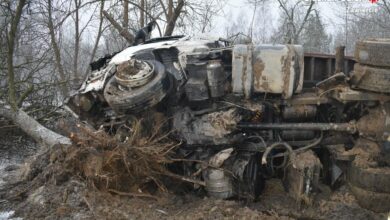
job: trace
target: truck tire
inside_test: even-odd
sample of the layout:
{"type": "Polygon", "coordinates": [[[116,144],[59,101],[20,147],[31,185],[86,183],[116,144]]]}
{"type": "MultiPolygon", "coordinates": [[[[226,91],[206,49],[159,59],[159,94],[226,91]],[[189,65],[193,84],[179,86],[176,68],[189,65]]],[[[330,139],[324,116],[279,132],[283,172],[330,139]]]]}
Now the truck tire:
{"type": "Polygon", "coordinates": [[[375,92],[386,93],[390,93],[390,69],[383,68],[379,68],[365,65],[355,64],[354,67],[354,71],[352,75],[351,80],[352,86],[357,88],[371,91],[375,92]]]}
{"type": "Polygon", "coordinates": [[[355,57],[356,61],[362,64],[371,65],[375,66],[390,67],[390,40],[388,39],[370,39],[368,40],[363,41],[359,41],[356,43],[355,50],[355,57]]]}
{"type": "Polygon", "coordinates": [[[388,193],[381,193],[369,191],[355,186],[351,184],[349,184],[349,186],[359,205],[363,208],[371,210],[375,212],[383,213],[388,212],[390,211],[390,194],[388,193]]]}
{"type": "Polygon", "coordinates": [[[264,189],[265,185],[265,180],[263,176],[260,171],[261,167],[261,164],[259,158],[260,156],[257,154],[251,156],[247,165],[244,170],[243,177],[244,187],[247,192],[246,193],[248,194],[247,201],[249,201],[253,202],[257,201],[261,193],[264,189]]]}
{"type": "Polygon", "coordinates": [[[117,112],[123,113],[132,112],[138,112],[151,107],[155,105],[161,101],[166,95],[170,87],[170,81],[168,75],[165,70],[165,68],[160,62],[156,61],[147,61],[149,64],[154,66],[154,75],[152,79],[146,84],[140,87],[131,89],[130,91],[119,89],[118,85],[114,76],[109,80],[104,90],[104,97],[108,104],[117,112]]]}
{"type": "Polygon", "coordinates": [[[360,188],[370,191],[381,193],[390,193],[390,167],[364,167],[358,163],[357,163],[355,159],[352,163],[348,173],[348,181],[353,185],[360,188]]]}

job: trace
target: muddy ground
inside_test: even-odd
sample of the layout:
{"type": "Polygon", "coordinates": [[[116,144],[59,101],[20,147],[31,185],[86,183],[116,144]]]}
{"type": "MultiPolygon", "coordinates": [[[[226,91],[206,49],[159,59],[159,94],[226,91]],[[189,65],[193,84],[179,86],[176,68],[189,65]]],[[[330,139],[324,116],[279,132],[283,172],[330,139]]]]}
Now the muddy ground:
{"type": "Polygon", "coordinates": [[[285,193],[280,180],[276,179],[271,179],[267,181],[265,189],[258,202],[252,203],[234,200],[219,200],[207,197],[205,193],[200,190],[190,190],[186,187],[179,188],[183,185],[174,181],[167,185],[167,190],[147,197],[141,192],[137,193],[128,193],[106,192],[92,187],[81,178],[74,176],[63,179],[56,177],[54,182],[52,178],[47,178],[48,174],[42,171],[29,181],[15,183],[20,178],[31,172],[31,167],[26,168],[25,162],[33,160],[46,160],[42,157],[33,155],[43,152],[28,138],[12,133],[2,133],[2,139],[0,145],[1,155],[0,161],[2,165],[0,170],[2,183],[0,189],[0,211],[9,215],[0,215],[0,219],[10,219],[18,217],[25,219],[387,219],[387,215],[375,213],[359,207],[355,199],[346,186],[342,186],[333,192],[327,187],[323,187],[322,192],[318,194],[314,204],[310,206],[299,205],[285,193]]]}

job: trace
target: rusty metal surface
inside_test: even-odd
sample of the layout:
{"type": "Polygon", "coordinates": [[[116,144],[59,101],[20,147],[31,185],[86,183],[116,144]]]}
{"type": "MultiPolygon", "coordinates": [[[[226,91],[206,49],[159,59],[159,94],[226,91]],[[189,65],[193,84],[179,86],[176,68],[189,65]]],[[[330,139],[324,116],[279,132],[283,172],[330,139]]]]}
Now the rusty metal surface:
{"type": "Polygon", "coordinates": [[[304,93],[298,94],[293,96],[291,99],[285,100],[280,100],[280,104],[291,105],[319,105],[327,103],[331,102],[330,101],[330,99],[328,97],[324,96],[320,96],[313,92],[306,92],[304,93]]]}
{"type": "Polygon", "coordinates": [[[113,76],[115,77],[118,84],[127,88],[132,88],[142,86],[149,82],[153,76],[154,71],[152,66],[145,62],[133,59],[122,63],[117,66],[117,71],[115,75],[113,76]]]}
{"type": "MultiPolygon", "coordinates": [[[[304,87],[312,87],[318,82],[323,80],[328,77],[333,75],[335,72],[336,66],[335,68],[336,62],[335,55],[324,54],[316,53],[304,53],[304,87]]],[[[356,62],[353,57],[345,56],[344,59],[344,71],[347,76],[353,70],[353,66],[356,62]]]]}
{"type": "Polygon", "coordinates": [[[252,46],[248,45],[236,45],[233,50],[232,71],[232,85],[233,93],[243,96],[247,99],[249,99],[252,93],[253,84],[252,65],[252,46]]]}
{"type": "Polygon", "coordinates": [[[177,132],[178,137],[183,138],[181,139],[186,140],[187,144],[201,144],[205,145],[210,144],[216,145],[221,144],[228,144],[231,140],[229,137],[234,130],[237,123],[241,120],[241,116],[237,114],[235,107],[225,111],[219,111],[201,115],[202,116],[196,116],[194,111],[192,111],[188,108],[184,108],[174,114],[173,119],[173,126],[177,132]],[[187,126],[190,124],[192,126],[187,126]]]}
{"type": "Polygon", "coordinates": [[[302,88],[303,80],[303,52],[301,47],[296,45],[260,45],[254,47],[253,55],[254,57],[253,73],[254,77],[254,92],[261,93],[267,93],[282,94],[282,98],[290,98],[295,93],[299,93],[302,88]]]}
{"type": "Polygon", "coordinates": [[[292,164],[287,167],[286,173],[286,177],[284,180],[284,184],[287,189],[289,195],[293,198],[299,203],[310,204],[313,202],[313,193],[319,185],[319,181],[322,165],[318,157],[311,151],[307,151],[302,153],[297,154],[292,160],[292,164]]]}
{"type": "Polygon", "coordinates": [[[283,110],[282,115],[284,119],[291,120],[300,120],[311,119],[315,117],[317,112],[317,107],[314,105],[296,105],[292,106],[286,106],[283,110]]]}
{"type": "Polygon", "coordinates": [[[311,140],[315,138],[315,132],[313,131],[306,131],[290,130],[286,130],[281,132],[281,136],[283,139],[284,140],[290,141],[303,140],[311,140]]]}
{"type": "Polygon", "coordinates": [[[247,45],[236,45],[233,50],[233,59],[232,64],[233,68],[232,73],[232,80],[233,92],[237,94],[242,95],[247,98],[253,93],[264,93],[281,94],[284,99],[290,98],[294,93],[298,93],[302,90],[303,82],[303,68],[304,64],[302,47],[297,45],[259,45],[255,46],[247,45]]]}
{"type": "Polygon", "coordinates": [[[358,88],[371,91],[385,93],[390,93],[390,70],[386,68],[376,67],[366,65],[356,64],[354,66],[354,70],[351,79],[352,85],[358,88]]]}
{"type": "Polygon", "coordinates": [[[386,104],[370,110],[369,114],[368,114],[360,119],[359,120],[357,124],[357,127],[359,131],[360,136],[366,137],[369,138],[376,140],[386,141],[390,136],[390,104],[386,102],[386,104]]]}
{"type": "Polygon", "coordinates": [[[348,87],[344,87],[337,91],[332,92],[331,96],[341,102],[360,101],[376,101],[385,102],[390,101],[390,96],[384,95],[385,94],[376,93],[361,91],[353,90],[348,87]]]}
{"type": "Polygon", "coordinates": [[[348,123],[240,123],[236,126],[239,128],[254,129],[264,129],[287,130],[307,130],[328,131],[339,131],[351,133],[351,134],[356,133],[356,124],[352,122],[348,123]]]}
{"type": "Polygon", "coordinates": [[[361,64],[363,64],[373,66],[378,66],[387,68],[390,67],[390,39],[367,39],[360,41],[356,42],[355,49],[355,53],[354,55],[356,60],[361,64]]]}

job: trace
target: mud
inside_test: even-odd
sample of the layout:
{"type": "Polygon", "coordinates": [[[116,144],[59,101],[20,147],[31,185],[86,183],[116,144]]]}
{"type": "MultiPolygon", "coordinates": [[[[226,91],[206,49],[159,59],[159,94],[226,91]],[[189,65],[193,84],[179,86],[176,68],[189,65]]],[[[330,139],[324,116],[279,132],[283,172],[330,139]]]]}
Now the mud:
{"type": "Polygon", "coordinates": [[[15,170],[22,166],[25,159],[32,156],[36,153],[38,149],[38,145],[30,138],[18,129],[10,124],[0,123],[0,138],[1,136],[0,145],[0,186],[5,183],[8,179],[7,173],[11,171],[15,170]]]}
{"type": "Polygon", "coordinates": [[[12,198],[9,202],[0,204],[1,210],[16,210],[14,215],[26,219],[385,219],[385,214],[377,214],[359,207],[346,186],[331,194],[329,189],[321,193],[313,206],[301,207],[292,199],[287,196],[279,179],[272,179],[268,181],[264,192],[259,201],[255,203],[248,203],[244,201],[220,200],[210,198],[202,193],[196,193],[188,191],[174,194],[173,191],[156,195],[157,199],[136,197],[129,195],[117,195],[89,188],[82,182],[75,177],[61,185],[45,184],[26,193],[17,198],[12,198]]]}
{"type": "Polygon", "coordinates": [[[373,166],[377,166],[377,158],[379,157],[381,149],[380,148],[378,144],[370,140],[361,138],[362,139],[358,139],[353,149],[352,149],[348,151],[345,151],[341,154],[344,156],[350,156],[354,158],[354,162],[358,165],[363,168],[368,168],[373,166]]]}
{"type": "Polygon", "coordinates": [[[255,90],[266,91],[270,90],[267,80],[268,79],[264,76],[262,76],[265,68],[265,64],[263,63],[261,59],[256,59],[256,61],[253,65],[254,84],[254,88],[255,90]],[[263,83],[260,83],[261,82],[263,83]]]}

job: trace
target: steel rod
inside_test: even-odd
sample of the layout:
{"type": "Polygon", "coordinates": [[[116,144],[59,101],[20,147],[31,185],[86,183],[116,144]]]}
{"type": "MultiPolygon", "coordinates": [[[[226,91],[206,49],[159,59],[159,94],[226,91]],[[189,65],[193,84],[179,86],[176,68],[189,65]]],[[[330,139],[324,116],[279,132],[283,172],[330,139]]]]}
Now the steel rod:
{"type": "Polygon", "coordinates": [[[236,128],[247,129],[265,129],[288,130],[308,130],[329,131],[341,131],[345,132],[354,133],[356,132],[356,127],[354,123],[239,123],[236,128]]]}

